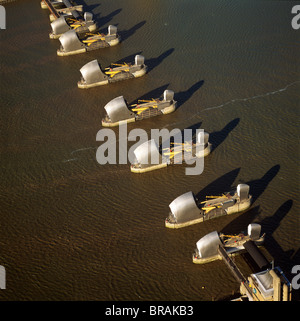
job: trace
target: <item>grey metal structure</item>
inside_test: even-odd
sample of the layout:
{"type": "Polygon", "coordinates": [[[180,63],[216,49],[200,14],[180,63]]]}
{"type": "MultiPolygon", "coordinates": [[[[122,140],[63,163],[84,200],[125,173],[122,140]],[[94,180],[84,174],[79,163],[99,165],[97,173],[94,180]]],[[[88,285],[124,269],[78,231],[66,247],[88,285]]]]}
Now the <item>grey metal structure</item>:
{"type": "Polygon", "coordinates": [[[88,12],[85,12],[83,17],[76,11],[74,11],[73,14],[74,18],[73,19],[69,17],[63,16],[61,16],[57,19],[51,23],[51,27],[52,31],[48,36],[52,39],[56,39],[66,32],[73,29],[78,34],[83,34],[96,31],[97,27],[97,25],[93,19],[93,14],[88,12]]]}
{"type": "Polygon", "coordinates": [[[94,60],[84,65],[80,70],[81,73],[84,80],[86,84],[91,84],[104,80],[105,75],[103,73],[97,60],[94,60]]]}
{"type": "MultiPolygon", "coordinates": [[[[131,165],[131,171],[135,173],[145,173],[143,172],[159,169],[165,167],[169,165],[177,164],[181,164],[185,162],[195,161],[197,158],[201,158],[206,156],[210,153],[211,149],[211,145],[209,142],[206,147],[196,141],[196,144],[193,139],[194,138],[190,138],[183,143],[182,142],[182,135],[180,131],[178,132],[173,134],[169,139],[170,145],[165,147],[167,140],[160,146],[162,162],[160,164],[152,163],[148,163],[146,171],[144,166],[143,168],[138,162],[131,165]],[[171,141],[171,137],[173,137],[175,141],[171,141]]],[[[172,97],[171,92],[166,92],[164,97],[172,97]]],[[[208,135],[205,136],[209,137],[208,135]]]]}
{"type": "Polygon", "coordinates": [[[214,256],[218,254],[218,248],[221,243],[221,240],[217,231],[213,231],[201,238],[196,244],[196,248],[197,248],[196,252],[196,256],[198,256],[201,258],[206,258],[214,256]]]}
{"type": "Polygon", "coordinates": [[[195,205],[198,209],[198,211],[194,209],[192,211],[190,208],[190,200],[186,198],[187,193],[180,196],[175,200],[179,199],[181,202],[181,210],[180,221],[178,214],[174,212],[174,208],[170,206],[171,211],[165,222],[165,226],[171,228],[178,228],[202,222],[207,220],[226,215],[244,211],[250,207],[252,197],[249,193],[249,186],[246,184],[239,184],[236,189],[230,192],[223,193],[221,196],[206,196],[207,200],[200,202],[195,200],[195,205]]]}
{"type": "Polygon", "coordinates": [[[80,49],[85,48],[85,44],[80,41],[78,37],[78,36],[74,30],[70,30],[66,32],[59,38],[61,45],[60,51],[63,52],[70,52],[75,51],[80,49]]]}
{"type": "Polygon", "coordinates": [[[41,8],[45,9],[49,9],[51,13],[50,14],[50,21],[54,21],[60,17],[61,16],[78,18],[79,12],[83,12],[83,5],[77,5],[74,1],[64,0],[56,0],[58,1],[50,0],[42,0],[41,3],[41,8]]]}
{"type": "Polygon", "coordinates": [[[251,239],[255,241],[256,240],[260,238],[261,230],[261,225],[257,223],[253,223],[248,225],[247,232],[251,239]]]}
{"type": "Polygon", "coordinates": [[[138,146],[134,151],[134,155],[136,159],[136,160],[140,165],[142,168],[146,167],[155,159],[159,161],[157,162],[161,161],[161,155],[160,155],[158,147],[154,139],[150,140],[145,142],[138,146]]]}
{"type": "Polygon", "coordinates": [[[115,26],[109,26],[107,35],[100,34],[96,34],[90,35],[85,34],[85,37],[79,39],[78,35],[74,29],[70,30],[64,33],[59,39],[61,46],[59,50],[56,51],[59,56],[64,56],[82,53],[88,51],[94,50],[111,46],[118,44],[120,40],[115,26]]]}
{"type": "Polygon", "coordinates": [[[111,121],[112,122],[120,122],[120,121],[132,118],[135,114],[134,112],[130,111],[127,105],[123,96],[118,96],[120,97],[115,98],[103,107],[106,111],[107,115],[111,121]]]}
{"type": "Polygon", "coordinates": [[[191,191],[181,195],[171,202],[169,205],[173,218],[176,222],[181,223],[201,217],[201,212],[196,203],[195,197],[193,193],[191,191]]]}
{"type": "Polygon", "coordinates": [[[248,225],[247,230],[248,234],[242,232],[236,235],[226,235],[222,233],[215,231],[209,233],[203,237],[196,243],[196,247],[195,251],[193,255],[193,262],[199,264],[208,262],[219,258],[219,247],[222,246],[226,251],[228,255],[232,255],[245,250],[245,245],[249,242],[253,242],[256,244],[261,245],[264,241],[265,234],[261,235],[261,225],[256,223],[252,223],[248,225]]]}
{"type": "Polygon", "coordinates": [[[249,196],[249,192],[250,188],[249,185],[245,184],[239,184],[237,187],[237,193],[241,201],[247,200],[249,196]]]}
{"type": "Polygon", "coordinates": [[[128,122],[132,122],[172,112],[176,109],[176,101],[174,101],[174,92],[171,90],[165,90],[163,94],[163,99],[158,98],[149,100],[138,100],[138,102],[129,106],[126,102],[123,96],[117,97],[112,100],[104,107],[106,111],[106,115],[102,121],[102,125],[106,127],[111,127],[119,125],[122,121],[128,122]]]}
{"type": "Polygon", "coordinates": [[[97,60],[92,61],[83,66],[80,70],[82,77],[78,83],[78,87],[84,89],[107,84],[131,78],[140,77],[144,75],[147,71],[147,67],[144,63],[144,57],[136,54],[135,60],[135,64],[125,63],[121,65],[112,64],[111,66],[106,68],[102,70],[97,60]]]}

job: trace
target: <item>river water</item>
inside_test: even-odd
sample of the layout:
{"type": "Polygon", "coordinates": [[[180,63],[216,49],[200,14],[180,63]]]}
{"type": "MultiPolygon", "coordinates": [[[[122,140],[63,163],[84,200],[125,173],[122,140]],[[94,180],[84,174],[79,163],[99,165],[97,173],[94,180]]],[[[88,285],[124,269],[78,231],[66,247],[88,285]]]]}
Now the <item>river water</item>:
{"type": "MultiPolygon", "coordinates": [[[[58,40],[49,40],[49,12],[40,8],[39,1],[24,0],[6,4],[7,29],[0,31],[1,105],[0,264],[6,268],[6,290],[0,292],[0,300],[221,300],[240,287],[222,261],[217,261],[204,265],[192,264],[192,255],[196,242],[204,235],[215,230],[233,234],[246,229],[249,223],[258,222],[267,234],[264,249],[289,276],[292,266],[299,262],[300,231],[299,214],[299,96],[300,88],[299,65],[300,32],[291,27],[293,1],[276,1],[128,0],[80,1],[93,15],[104,32],[110,23],[116,25],[123,40],[120,45],[80,55],[65,57],[57,57],[58,40]],[[202,128],[209,133],[213,151],[205,160],[203,174],[196,176],[185,176],[185,165],[177,165],[140,175],[131,173],[128,165],[99,165],[96,160],[96,149],[101,144],[95,140],[104,116],[104,104],[122,94],[130,103],[139,98],[157,98],[166,88],[174,90],[179,107],[174,113],[127,125],[129,130],[143,127],[149,134],[151,128],[202,128]],[[168,204],[178,196],[190,190],[201,197],[226,191],[240,183],[248,183],[255,202],[249,211],[177,230],[166,229],[163,223],[169,212],[168,204]],[[79,69],[87,62],[97,58],[103,67],[117,61],[132,61],[136,53],[143,54],[150,71],[144,77],[86,90],[79,90],[76,85],[80,77],[79,69]]],[[[240,255],[234,260],[246,274],[251,272],[240,255]]],[[[118,140],[118,127],[115,131],[118,140]]]]}

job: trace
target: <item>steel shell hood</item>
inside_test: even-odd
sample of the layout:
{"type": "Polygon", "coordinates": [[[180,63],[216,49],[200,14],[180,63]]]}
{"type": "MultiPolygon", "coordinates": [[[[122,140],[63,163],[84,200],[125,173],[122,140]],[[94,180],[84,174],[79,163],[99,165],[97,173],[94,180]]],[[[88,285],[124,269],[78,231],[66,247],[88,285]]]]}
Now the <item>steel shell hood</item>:
{"type": "Polygon", "coordinates": [[[249,192],[250,188],[249,185],[245,184],[239,184],[237,187],[237,193],[240,198],[240,201],[243,201],[248,199],[249,197],[249,192]]]}
{"type": "Polygon", "coordinates": [[[145,60],[144,56],[140,55],[136,55],[135,58],[135,65],[140,66],[144,64],[144,60],[145,60]]]}
{"type": "Polygon", "coordinates": [[[214,231],[210,233],[201,238],[196,244],[198,252],[201,258],[207,258],[218,254],[218,246],[222,244],[217,231],[214,231]]]}
{"type": "Polygon", "coordinates": [[[104,107],[107,113],[107,114],[112,122],[116,122],[120,121],[134,117],[134,113],[131,112],[128,108],[123,96],[118,96],[120,97],[115,98],[105,105],[104,107]]]}
{"type": "Polygon", "coordinates": [[[99,82],[105,79],[105,76],[101,70],[99,64],[97,60],[93,60],[83,66],[80,70],[81,73],[86,83],[87,84],[91,84],[99,82]]]}
{"type": "Polygon", "coordinates": [[[138,162],[138,163],[142,165],[142,167],[147,167],[147,165],[151,165],[151,161],[153,165],[154,164],[153,160],[157,160],[157,164],[159,160],[159,150],[157,145],[154,140],[154,139],[147,141],[138,146],[134,151],[134,154],[138,162]]]}
{"type": "Polygon", "coordinates": [[[60,17],[51,23],[51,27],[53,32],[53,34],[58,35],[62,34],[66,32],[71,29],[67,23],[64,17],[65,16],[62,16],[60,17]]]}
{"type": "Polygon", "coordinates": [[[201,212],[196,203],[195,198],[192,192],[190,191],[178,197],[169,204],[170,209],[172,213],[176,219],[177,223],[182,223],[199,218],[200,218],[200,214],[201,212]]]}
{"type": "Polygon", "coordinates": [[[260,238],[261,230],[261,225],[257,223],[251,223],[250,225],[249,223],[247,230],[248,234],[253,241],[254,239],[254,241],[260,238]]]}
{"type": "Polygon", "coordinates": [[[163,97],[164,101],[172,101],[174,98],[174,91],[170,90],[165,90],[163,94],[163,97]]]}
{"type": "Polygon", "coordinates": [[[63,47],[65,52],[69,52],[85,48],[84,44],[81,42],[80,41],[75,31],[74,30],[70,30],[66,32],[59,38],[59,40],[61,43],[62,47],[63,47]]]}

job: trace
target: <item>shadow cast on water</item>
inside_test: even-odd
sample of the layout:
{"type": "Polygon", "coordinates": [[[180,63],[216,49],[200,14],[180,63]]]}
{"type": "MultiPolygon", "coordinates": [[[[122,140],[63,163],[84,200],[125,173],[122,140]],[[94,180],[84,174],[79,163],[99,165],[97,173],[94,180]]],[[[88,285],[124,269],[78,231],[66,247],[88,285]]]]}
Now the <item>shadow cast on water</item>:
{"type": "Polygon", "coordinates": [[[239,124],[240,118],[235,118],[235,119],[229,122],[222,130],[215,132],[211,133],[209,137],[209,140],[212,145],[212,149],[211,152],[215,151],[215,150],[227,137],[234,128],[239,124]]]}
{"type": "Polygon", "coordinates": [[[135,56],[138,55],[142,54],[142,51],[140,51],[138,52],[134,53],[136,54],[132,54],[119,60],[113,63],[121,64],[125,62],[128,63],[135,63],[135,56]]]}
{"type": "Polygon", "coordinates": [[[252,207],[246,211],[239,214],[237,213],[238,216],[232,221],[223,228],[222,227],[222,232],[225,234],[236,234],[244,230],[247,234],[247,229],[248,225],[254,221],[256,217],[258,217],[261,212],[260,208],[260,204],[256,206],[252,207]]]}
{"type": "Polygon", "coordinates": [[[182,106],[185,102],[189,100],[194,93],[201,88],[204,83],[204,80],[200,80],[202,81],[199,81],[193,85],[188,89],[186,91],[182,91],[177,93],[175,93],[174,97],[177,102],[177,109],[182,106]]]}
{"type": "MultiPolygon", "coordinates": [[[[252,197],[251,208],[245,212],[242,213],[236,218],[224,227],[224,232],[228,233],[232,230],[236,231],[240,230],[247,229],[248,224],[250,224],[260,212],[259,211],[259,206],[252,207],[255,202],[263,192],[264,192],[268,185],[277,174],[279,170],[280,166],[279,165],[275,165],[260,179],[248,182],[244,182],[250,186],[250,194],[252,197]]],[[[199,192],[204,195],[204,193],[216,193],[216,191],[221,192],[218,187],[227,183],[227,187],[229,187],[229,183],[233,182],[235,179],[227,181],[228,177],[224,175],[212,183],[211,189],[199,192]],[[213,186],[216,186],[215,191],[213,191],[213,186]]],[[[276,215],[273,216],[271,220],[275,219],[277,221],[282,219],[282,213],[281,211],[276,215]]],[[[262,224],[263,232],[269,232],[263,226],[271,221],[266,221],[262,224]]],[[[225,190],[226,184],[223,191],[227,191],[229,189],[225,190]]],[[[235,176],[237,178],[238,171],[235,176]]],[[[240,181],[239,183],[245,183],[240,181]]]]}
{"type": "Polygon", "coordinates": [[[198,200],[204,200],[206,195],[217,195],[221,193],[229,191],[232,189],[232,185],[235,180],[240,172],[240,168],[237,168],[225,174],[218,178],[208,185],[195,195],[198,200]]]}
{"type": "Polygon", "coordinates": [[[121,7],[120,9],[117,9],[109,14],[105,16],[104,15],[102,18],[100,14],[96,14],[94,18],[94,19],[97,23],[98,28],[99,28],[110,22],[113,18],[115,16],[121,12],[122,11],[121,7]]]}
{"type": "Polygon", "coordinates": [[[88,12],[93,13],[93,11],[101,5],[100,3],[96,4],[92,4],[90,5],[86,4],[86,2],[82,0],[81,1],[82,6],[83,4],[83,12],[88,12]]]}
{"type": "Polygon", "coordinates": [[[260,222],[263,231],[266,232],[265,246],[274,259],[277,265],[284,266],[288,262],[290,262],[290,259],[295,250],[284,251],[273,236],[273,234],[278,227],[279,227],[281,222],[291,209],[293,205],[293,200],[288,200],[281,205],[273,215],[265,218],[260,222]]]}
{"type": "Polygon", "coordinates": [[[131,103],[135,103],[138,100],[148,99],[157,98],[162,98],[164,91],[168,88],[169,84],[166,84],[164,85],[154,89],[143,95],[138,98],[133,102],[131,103]]]}
{"type": "Polygon", "coordinates": [[[256,201],[265,190],[269,184],[274,178],[278,173],[280,169],[280,165],[279,164],[274,166],[269,170],[266,173],[262,178],[245,183],[250,186],[250,193],[252,196],[252,203],[253,205],[256,201]]]}
{"type": "MultiPolygon", "coordinates": [[[[274,265],[279,266],[287,277],[290,282],[295,275],[291,273],[292,269],[295,265],[299,265],[300,259],[300,248],[295,243],[295,248],[287,250],[284,250],[273,235],[276,230],[280,225],[281,222],[286,216],[290,211],[293,206],[293,200],[289,199],[282,204],[276,211],[273,215],[265,218],[260,222],[263,232],[266,232],[264,246],[274,259],[274,265]]],[[[293,291],[292,296],[293,300],[300,300],[300,295],[299,291],[293,291]]]]}
{"type": "Polygon", "coordinates": [[[121,38],[121,41],[125,41],[126,40],[131,36],[139,29],[143,26],[145,25],[146,21],[142,21],[138,23],[131,28],[127,30],[122,30],[118,31],[119,34],[121,38]]]}
{"type": "Polygon", "coordinates": [[[160,64],[162,63],[164,59],[165,59],[174,52],[174,50],[176,49],[172,48],[163,53],[159,56],[155,58],[146,59],[146,57],[145,56],[146,61],[145,64],[146,64],[148,68],[148,72],[152,71],[155,68],[160,64]]]}

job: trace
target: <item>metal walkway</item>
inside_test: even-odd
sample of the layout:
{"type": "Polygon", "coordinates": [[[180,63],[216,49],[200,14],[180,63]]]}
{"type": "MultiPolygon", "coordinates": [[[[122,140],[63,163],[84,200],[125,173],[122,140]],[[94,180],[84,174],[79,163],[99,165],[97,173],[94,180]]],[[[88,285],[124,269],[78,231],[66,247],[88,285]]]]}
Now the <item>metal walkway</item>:
{"type": "Polygon", "coordinates": [[[55,9],[50,1],[51,0],[43,0],[44,2],[47,6],[50,12],[57,18],[59,18],[60,15],[58,13],[55,9]]]}
{"type": "Polygon", "coordinates": [[[70,13],[73,17],[77,19],[81,18],[79,13],[76,11],[82,11],[82,5],[74,5],[68,0],[63,0],[62,3],[63,4],[65,5],[65,8],[55,8],[51,2],[50,0],[43,0],[43,1],[47,6],[50,11],[54,16],[56,19],[60,17],[61,14],[65,14],[70,13]]]}
{"type": "Polygon", "coordinates": [[[237,266],[229,256],[226,251],[224,247],[221,245],[219,245],[218,252],[220,256],[221,256],[223,260],[229,268],[232,273],[238,282],[243,284],[250,297],[254,300],[257,299],[255,295],[252,291],[248,284],[248,282],[247,280],[237,266]]]}

